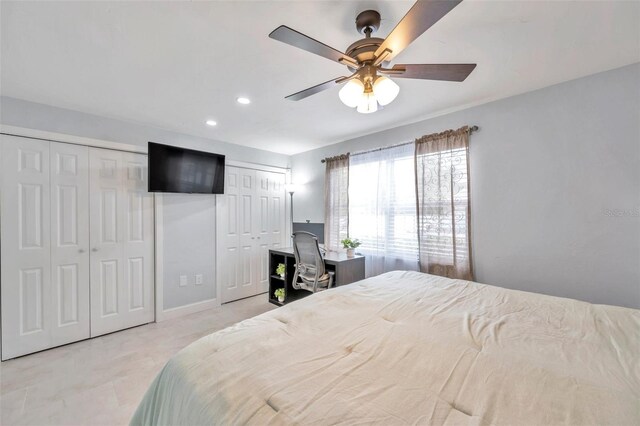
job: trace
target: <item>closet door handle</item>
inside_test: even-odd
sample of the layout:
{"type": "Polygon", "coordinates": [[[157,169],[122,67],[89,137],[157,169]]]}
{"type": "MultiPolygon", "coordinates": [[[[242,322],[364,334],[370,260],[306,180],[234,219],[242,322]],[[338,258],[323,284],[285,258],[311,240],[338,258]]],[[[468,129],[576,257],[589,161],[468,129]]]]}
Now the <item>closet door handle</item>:
{"type": "Polygon", "coordinates": [[[97,252],[98,250],[98,248],[92,248],[92,252],[97,252]]]}
{"type": "Polygon", "coordinates": [[[79,253],[83,253],[86,251],[83,249],[79,249],[78,251],[79,253]]]}

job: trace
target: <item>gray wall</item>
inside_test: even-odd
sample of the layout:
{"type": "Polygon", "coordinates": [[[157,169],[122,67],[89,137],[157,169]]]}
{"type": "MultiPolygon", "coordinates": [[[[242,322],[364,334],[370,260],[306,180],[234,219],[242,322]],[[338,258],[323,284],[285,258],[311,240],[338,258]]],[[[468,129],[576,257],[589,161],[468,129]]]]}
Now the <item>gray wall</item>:
{"type": "Polygon", "coordinates": [[[292,157],[292,181],[305,186],[294,195],[294,221],[323,222],[324,165],[319,162],[323,157],[409,141],[422,135],[470,124],[478,125],[481,129],[470,138],[473,252],[477,281],[505,287],[574,298],[596,303],[640,307],[640,63],[598,74],[409,125],[373,134],[297,155],[292,157]]]}
{"type": "Polygon", "coordinates": [[[216,297],[215,273],[216,245],[216,209],[215,196],[190,194],[162,194],[163,224],[163,233],[164,289],[163,298],[164,310],[186,305],[216,297]],[[186,275],[188,280],[187,287],[179,287],[180,275],[186,275]],[[203,274],[203,285],[195,285],[195,274],[203,274]]]}
{"type": "MultiPolygon", "coordinates": [[[[162,194],[164,239],[163,308],[168,309],[210,299],[216,296],[215,266],[215,195],[162,194]],[[188,275],[188,286],[179,288],[179,275],[188,275]],[[195,286],[195,274],[203,274],[203,286],[195,286]]],[[[124,143],[145,147],[148,141],[164,143],[225,154],[227,159],[287,167],[289,162],[288,156],[227,143],[172,132],[152,127],[25,101],[7,97],[0,97],[0,123],[7,125],[124,143]]]]}

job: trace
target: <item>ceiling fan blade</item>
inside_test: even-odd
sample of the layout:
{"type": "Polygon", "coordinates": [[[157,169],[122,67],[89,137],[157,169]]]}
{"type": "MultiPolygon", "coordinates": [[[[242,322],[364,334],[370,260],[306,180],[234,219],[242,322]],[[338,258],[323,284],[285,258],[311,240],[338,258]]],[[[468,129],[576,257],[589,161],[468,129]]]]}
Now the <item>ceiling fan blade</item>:
{"type": "Polygon", "coordinates": [[[398,54],[428,29],[437,22],[459,4],[463,0],[418,0],[382,43],[375,52],[375,56],[378,57],[383,54],[386,50],[390,51],[384,60],[389,61],[398,54]]]}
{"type": "Polygon", "coordinates": [[[269,34],[270,38],[277,40],[301,49],[318,55],[337,62],[345,64],[357,65],[357,63],[354,59],[347,56],[341,52],[308,36],[301,33],[286,26],[281,25],[269,34]]]}
{"type": "MultiPolygon", "coordinates": [[[[393,78],[401,78],[418,79],[435,80],[463,82],[475,68],[477,64],[396,64],[389,70],[388,74],[393,76],[393,78]]],[[[380,71],[385,74],[385,69],[380,71]]]]}
{"type": "Polygon", "coordinates": [[[333,79],[301,91],[285,97],[285,99],[293,100],[294,101],[298,101],[315,94],[333,87],[340,84],[341,82],[345,81],[345,77],[338,77],[340,78],[333,79]]]}

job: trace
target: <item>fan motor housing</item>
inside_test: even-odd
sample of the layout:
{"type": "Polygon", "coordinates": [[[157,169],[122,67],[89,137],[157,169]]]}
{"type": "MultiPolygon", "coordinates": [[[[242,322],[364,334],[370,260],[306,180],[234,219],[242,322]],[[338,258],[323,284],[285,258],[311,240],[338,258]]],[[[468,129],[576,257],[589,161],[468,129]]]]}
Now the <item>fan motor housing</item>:
{"type": "Polygon", "coordinates": [[[353,43],[346,49],[345,54],[350,57],[354,58],[356,60],[360,63],[363,63],[373,61],[375,58],[374,54],[380,45],[383,43],[384,39],[380,38],[372,37],[367,37],[369,38],[364,38],[353,43]]]}
{"type": "MultiPolygon", "coordinates": [[[[378,48],[384,41],[384,39],[370,36],[376,31],[380,28],[381,17],[378,11],[372,10],[365,10],[356,16],[356,27],[359,33],[364,34],[366,37],[353,43],[346,49],[345,54],[350,57],[354,58],[359,64],[364,64],[375,60],[374,54],[378,48]]],[[[348,67],[352,72],[356,70],[352,67],[348,67]]]]}

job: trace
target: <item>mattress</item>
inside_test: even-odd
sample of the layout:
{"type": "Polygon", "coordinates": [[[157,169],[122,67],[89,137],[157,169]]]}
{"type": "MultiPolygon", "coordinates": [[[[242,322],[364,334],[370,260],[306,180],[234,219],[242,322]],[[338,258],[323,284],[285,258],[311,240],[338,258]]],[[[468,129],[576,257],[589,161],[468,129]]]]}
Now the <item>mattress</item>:
{"type": "Polygon", "coordinates": [[[171,359],[155,379],[131,420],[131,425],[278,424],[368,424],[391,425],[417,424],[458,425],[640,424],[640,311],[524,292],[419,273],[395,271],[320,293],[229,327],[194,342],[171,359]]]}

